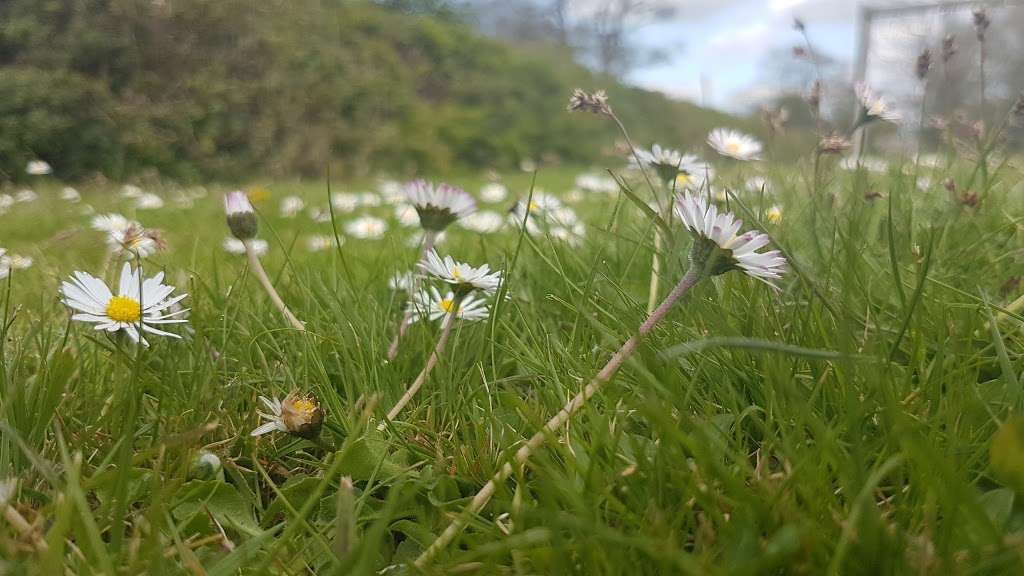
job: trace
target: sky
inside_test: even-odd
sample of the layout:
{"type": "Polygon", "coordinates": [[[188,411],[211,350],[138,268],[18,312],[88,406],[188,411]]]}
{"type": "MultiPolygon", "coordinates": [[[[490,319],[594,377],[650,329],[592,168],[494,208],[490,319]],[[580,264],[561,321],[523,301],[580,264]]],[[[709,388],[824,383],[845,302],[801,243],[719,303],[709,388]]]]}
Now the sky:
{"type": "Polygon", "coordinates": [[[855,54],[858,4],[856,0],[673,0],[677,14],[669,21],[645,27],[636,34],[644,44],[661,47],[677,55],[667,64],[649,67],[633,72],[628,80],[635,84],[722,110],[741,111],[762,100],[777,88],[761,69],[771,51],[785,50],[802,43],[801,37],[792,27],[794,16],[804,20],[816,50],[847,63],[852,62],[855,54]]]}

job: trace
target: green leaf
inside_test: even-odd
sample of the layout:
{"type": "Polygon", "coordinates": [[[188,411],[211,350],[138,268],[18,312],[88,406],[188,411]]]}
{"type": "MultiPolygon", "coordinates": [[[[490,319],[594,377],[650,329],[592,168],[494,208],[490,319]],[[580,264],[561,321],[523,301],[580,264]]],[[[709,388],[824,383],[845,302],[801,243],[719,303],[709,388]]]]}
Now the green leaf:
{"type": "Polygon", "coordinates": [[[1024,493],[1024,416],[1018,416],[1005,422],[993,437],[990,449],[990,466],[996,478],[1006,486],[1014,490],[1018,493],[1024,493]]]}
{"type": "Polygon", "coordinates": [[[262,532],[256,522],[252,506],[238,492],[232,485],[217,481],[206,481],[196,480],[185,484],[178,503],[173,510],[174,517],[183,523],[182,531],[186,533],[199,531],[210,532],[215,529],[209,522],[207,511],[222,525],[233,529],[238,532],[254,536],[262,532]]]}

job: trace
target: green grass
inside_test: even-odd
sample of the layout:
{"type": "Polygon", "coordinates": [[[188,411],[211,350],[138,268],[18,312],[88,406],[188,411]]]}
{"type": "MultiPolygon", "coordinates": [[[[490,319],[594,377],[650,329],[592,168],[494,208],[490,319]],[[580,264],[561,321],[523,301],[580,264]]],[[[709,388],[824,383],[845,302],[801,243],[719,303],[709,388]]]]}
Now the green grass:
{"type": "MultiPolygon", "coordinates": [[[[461,325],[428,384],[389,431],[376,432],[376,422],[421,369],[438,333],[437,326],[414,325],[395,363],[383,359],[402,304],[388,290],[387,279],[416,260],[406,228],[377,241],[346,240],[341,250],[307,254],[301,237],[332,226],[278,218],[276,202],[289,193],[326,205],[326,187],[316,182],[269,185],[273,199],[261,206],[261,236],[272,244],[265,265],[286,302],[308,326],[306,335],[289,329],[237,257],[220,249],[225,232],[218,188],[190,209],[169,208],[137,214],[144,224],[165,229],[171,248],[144,263],[189,294],[191,339],[157,339],[143,352],[72,322],[57,298],[58,281],[77,268],[98,274],[104,249],[80,208],[52,198],[56,185],[39,185],[43,199],[0,216],[1,247],[36,258],[35,267],[13,275],[4,287],[5,321],[0,370],[0,475],[22,479],[15,505],[47,550],[6,523],[0,524],[0,574],[367,574],[414,559],[512,453],[593,376],[643,319],[651,261],[652,227],[626,197],[594,195],[575,207],[588,225],[584,245],[575,248],[543,235],[449,233],[441,252],[508,271],[509,301],[487,322],[461,325]],[[253,440],[258,394],[282,396],[292,389],[316,395],[326,412],[326,423],[316,443],[279,434],[253,440]],[[189,472],[200,449],[216,453],[225,465],[216,479],[195,479],[189,472]],[[347,475],[353,490],[338,488],[347,475]]],[[[656,328],[634,357],[588,407],[507,481],[484,511],[428,571],[488,574],[1008,574],[1024,571],[1024,508],[989,470],[990,440],[1003,422],[1021,411],[1019,315],[986,325],[1021,289],[1003,285],[1021,273],[1021,173],[1005,166],[974,210],[952,202],[940,184],[946,171],[926,171],[936,186],[922,192],[902,173],[855,175],[828,168],[823,190],[810,189],[810,163],[768,168],[773,194],[740,193],[728,203],[751,226],[763,226],[795,264],[776,292],[735,272],[703,283],[656,328]],[[781,223],[758,222],[772,203],[783,207],[781,223]],[[884,196],[866,201],[868,188],[884,196]]],[[[680,232],[663,268],[665,291],[682,276],[689,239],[680,232]]],[[[124,210],[113,186],[82,189],[95,211],[124,210]]],[[[561,193],[572,184],[571,170],[540,173],[537,186],[561,193]]],[[[521,174],[506,179],[515,194],[526,195],[531,177],[521,174]]],[[[753,167],[725,169],[724,182],[741,182],[753,167]]],[[[964,180],[970,165],[948,172],[964,180]]],[[[456,179],[474,191],[480,179],[456,179]]]]}

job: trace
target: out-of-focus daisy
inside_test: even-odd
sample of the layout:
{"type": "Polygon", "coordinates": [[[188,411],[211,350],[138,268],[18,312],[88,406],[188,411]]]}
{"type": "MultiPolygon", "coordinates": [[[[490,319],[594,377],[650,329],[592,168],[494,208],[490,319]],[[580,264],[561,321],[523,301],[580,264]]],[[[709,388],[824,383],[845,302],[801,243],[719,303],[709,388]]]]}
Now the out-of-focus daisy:
{"type": "Polygon", "coordinates": [[[555,226],[548,231],[552,237],[567,243],[571,246],[577,246],[581,245],[586,232],[585,227],[582,223],[577,222],[572,224],[555,226]]]}
{"type": "Polygon", "coordinates": [[[48,175],[52,173],[52,168],[50,164],[41,160],[32,160],[27,163],[25,171],[30,175],[48,175]]]}
{"type": "Polygon", "coordinates": [[[335,211],[346,213],[352,212],[360,206],[360,199],[358,195],[349,193],[339,192],[331,195],[331,203],[335,211]]]}
{"type": "MultiPolygon", "coordinates": [[[[230,236],[225,238],[222,244],[224,250],[229,253],[239,255],[244,255],[246,251],[245,244],[242,240],[230,236]]],[[[256,256],[261,256],[265,255],[269,247],[267,241],[260,239],[252,239],[248,241],[256,256]]]]}
{"type": "Polygon", "coordinates": [[[891,122],[895,123],[900,121],[901,116],[889,106],[883,97],[877,94],[867,85],[863,83],[859,83],[855,88],[856,95],[860,106],[859,115],[857,121],[857,127],[879,120],[891,122]]]}
{"type": "MultiPolygon", "coordinates": [[[[428,289],[419,291],[414,294],[409,304],[411,315],[411,321],[415,322],[421,320],[427,319],[431,321],[436,321],[444,318],[453,312],[456,300],[454,292],[449,291],[443,297],[436,288],[432,287],[428,289]]],[[[488,317],[489,311],[483,300],[469,295],[463,298],[455,314],[456,319],[471,321],[481,320],[488,317]]]]}
{"type": "Polygon", "coordinates": [[[767,210],[765,215],[768,222],[775,224],[780,222],[782,219],[782,211],[780,207],[776,205],[773,205],[767,210]]]}
{"type": "Polygon", "coordinates": [[[663,147],[655,143],[650,150],[636,150],[636,156],[629,159],[632,166],[638,167],[637,157],[644,167],[648,167],[654,170],[661,182],[671,182],[683,166],[697,161],[695,156],[683,154],[677,150],[663,147]]]}
{"type": "Polygon", "coordinates": [[[763,191],[767,194],[772,192],[769,180],[763,176],[752,176],[746,180],[745,185],[746,190],[753,193],[759,194],[763,191]]]}
{"type": "Polygon", "coordinates": [[[483,234],[493,233],[499,230],[504,224],[505,220],[500,214],[492,211],[481,211],[469,215],[463,218],[459,221],[459,225],[466,229],[483,234]]]}
{"type": "Polygon", "coordinates": [[[158,195],[154,193],[144,193],[136,199],[135,206],[137,209],[144,210],[152,210],[159,209],[164,207],[164,200],[158,195]]]}
{"type": "Polygon", "coordinates": [[[63,187],[59,197],[63,200],[74,203],[78,202],[82,199],[79,191],[72,187],[63,187]]]}
{"type": "Polygon", "coordinates": [[[288,433],[305,438],[313,438],[319,433],[323,420],[323,413],[318,402],[313,397],[299,397],[296,393],[292,392],[285,397],[283,401],[262,396],[258,397],[269,412],[258,412],[259,416],[266,421],[249,434],[254,437],[275,431],[288,433]]]}
{"type": "Polygon", "coordinates": [[[402,183],[395,180],[386,179],[378,182],[377,190],[383,198],[384,202],[391,204],[395,204],[406,201],[402,183]]]}
{"type": "Polygon", "coordinates": [[[301,197],[293,195],[283,198],[280,204],[280,213],[283,218],[292,218],[302,211],[305,206],[305,203],[301,197]]]}
{"type": "Polygon", "coordinates": [[[322,207],[311,207],[308,212],[310,219],[317,223],[326,223],[331,222],[331,214],[329,209],[322,207]]]}
{"type": "Polygon", "coordinates": [[[594,192],[610,194],[618,193],[619,189],[617,182],[609,176],[601,174],[591,173],[582,173],[577,176],[575,180],[575,186],[579,189],[588,192],[594,192]]]}
{"type": "Polygon", "coordinates": [[[410,248],[422,248],[426,249],[442,243],[447,239],[447,232],[435,233],[432,243],[428,246],[426,240],[427,230],[422,234],[415,234],[407,238],[404,244],[410,248]]]}
{"type": "Polygon", "coordinates": [[[403,272],[397,272],[390,278],[388,283],[389,287],[392,291],[410,292],[416,284],[416,275],[410,271],[403,272]]]}
{"type": "Polygon", "coordinates": [[[141,276],[141,268],[133,269],[129,263],[125,263],[121,272],[117,294],[112,293],[103,281],[84,272],[76,271],[70,281],[63,282],[60,291],[63,303],[77,312],[71,319],[95,324],[95,329],[110,332],[122,331],[138,344],[148,345],[145,338],[139,331],[150,334],[180,338],[179,335],[154,328],[159,325],[185,323],[183,319],[178,318],[183,312],[163,313],[171,306],[185,298],[186,294],[170,297],[176,288],[163,284],[163,272],[143,280],[141,276]]]}
{"type": "Polygon", "coordinates": [[[345,225],[345,233],[359,239],[380,239],[387,231],[388,227],[386,222],[379,218],[372,216],[363,216],[349,222],[345,225]]]}
{"type": "Polygon", "coordinates": [[[106,234],[105,240],[112,254],[129,258],[145,258],[164,248],[166,244],[160,231],[146,228],[140,223],[128,219],[122,215],[114,213],[96,215],[92,220],[91,225],[94,230],[100,231],[106,234]]]}
{"type": "Polygon", "coordinates": [[[859,161],[856,157],[850,156],[844,158],[839,165],[843,170],[856,170],[861,167],[871,173],[884,174],[889,170],[889,165],[887,161],[883,159],[871,156],[860,157],[859,161]]]}
{"type": "Polygon", "coordinates": [[[436,251],[432,250],[426,253],[425,258],[417,264],[423,271],[443,281],[452,285],[457,293],[465,294],[477,289],[492,295],[497,289],[501,280],[501,272],[491,272],[489,266],[485,264],[479,267],[474,267],[467,264],[455,261],[451,256],[446,256],[442,259],[436,251]]]}
{"type": "Polygon", "coordinates": [[[132,199],[136,199],[142,196],[144,192],[140,187],[129,184],[125,184],[122,188],[120,193],[122,197],[132,199]]]}
{"type": "Polygon", "coordinates": [[[491,182],[482,186],[480,190],[480,198],[483,202],[490,203],[496,203],[504,201],[508,194],[508,190],[506,186],[497,182],[491,182]]]}
{"type": "Polygon", "coordinates": [[[14,198],[17,203],[30,203],[36,201],[38,198],[38,194],[34,190],[30,189],[24,189],[19,191],[15,194],[14,198]]]}
{"type": "Polygon", "coordinates": [[[713,149],[721,155],[744,161],[758,160],[761,156],[762,148],[761,143],[751,136],[747,135],[735,130],[720,128],[716,128],[708,135],[707,142],[713,149]]]}
{"type": "Polygon", "coordinates": [[[122,232],[128,229],[132,222],[123,215],[115,213],[104,214],[96,215],[91,222],[91,227],[95,230],[107,233],[122,232]]]}
{"type": "Polygon", "coordinates": [[[9,194],[0,194],[0,214],[2,214],[15,204],[15,198],[9,194]]]}
{"type": "Polygon", "coordinates": [[[395,206],[394,211],[395,218],[402,226],[409,227],[420,226],[420,218],[416,209],[413,205],[406,203],[402,203],[395,206]]]}
{"type": "Polygon", "coordinates": [[[674,186],[676,190],[706,191],[710,186],[711,179],[713,178],[714,171],[710,164],[701,161],[692,155],[688,157],[689,161],[681,165],[675,177],[674,186]]]}
{"type": "Polygon", "coordinates": [[[444,183],[436,184],[423,180],[415,180],[405,185],[405,191],[410,203],[414,206],[419,216],[420,223],[424,229],[439,232],[443,230],[453,222],[475,211],[476,205],[472,197],[461,189],[444,183]]]}
{"type": "Polygon", "coordinates": [[[321,252],[332,248],[335,244],[335,238],[330,235],[315,235],[307,237],[306,241],[306,246],[308,251],[313,252],[321,252]]]}
{"type": "Polygon", "coordinates": [[[359,205],[365,207],[376,207],[382,205],[382,199],[378,194],[371,192],[363,192],[357,195],[358,199],[359,205]]]}
{"type": "Polygon", "coordinates": [[[6,278],[10,274],[11,270],[22,270],[30,268],[34,260],[30,257],[12,254],[8,254],[4,248],[0,248],[0,279],[6,278]]]}
{"type": "Polygon", "coordinates": [[[760,253],[755,252],[770,242],[768,235],[755,231],[749,231],[737,236],[743,222],[736,219],[732,213],[724,212],[720,213],[714,204],[709,205],[701,195],[684,193],[676,196],[675,211],[687,229],[694,233],[694,248],[691,252],[691,259],[705,259],[714,258],[714,266],[709,272],[713,275],[723,274],[731,270],[739,270],[774,287],[773,280],[781,277],[787,262],[778,250],[760,253]]]}

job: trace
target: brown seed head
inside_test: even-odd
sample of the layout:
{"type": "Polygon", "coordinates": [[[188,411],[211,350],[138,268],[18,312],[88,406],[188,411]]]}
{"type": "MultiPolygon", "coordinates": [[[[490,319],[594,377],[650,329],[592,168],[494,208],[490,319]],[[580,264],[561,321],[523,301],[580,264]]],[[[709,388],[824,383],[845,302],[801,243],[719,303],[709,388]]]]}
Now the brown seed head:
{"type": "Polygon", "coordinates": [[[580,111],[587,111],[598,114],[611,115],[611,110],[605,90],[599,90],[591,94],[578,88],[573,91],[568,103],[567,110],[571,112],[580,111]]]}

